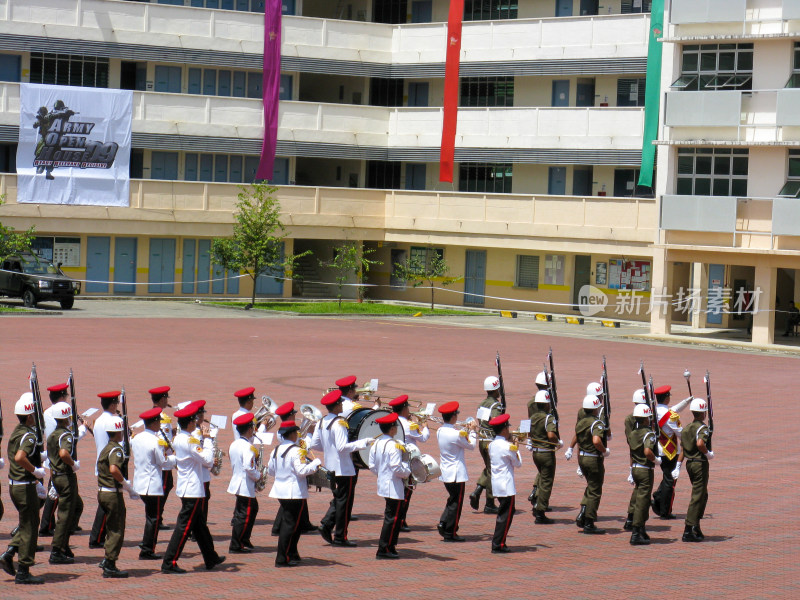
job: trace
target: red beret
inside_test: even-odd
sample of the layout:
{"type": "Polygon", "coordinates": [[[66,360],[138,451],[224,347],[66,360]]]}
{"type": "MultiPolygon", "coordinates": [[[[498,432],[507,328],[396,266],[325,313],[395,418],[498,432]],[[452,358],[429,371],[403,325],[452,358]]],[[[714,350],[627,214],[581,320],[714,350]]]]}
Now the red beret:
{"type": "Polygon", "coordinates": [[[61,383],[47,388],[48,393],[49,392],[62,392],[66,391],[69,387],[67,383],[61,383]]]}
{"type": "Polygon", "coordinates": [[[192,402],[189,406],[193,406],[196,410],[194,411],[198,412],[205,409],[207,402],[206,400],[197,400],[192,402]]]}
{"type": "Polygon", "coordinates": [[[241,399],[254,395],[255,389],[254,387],[248,387],[234,392],[234,396],[241,399]]]}
{"type": "Polygon", "coordinates": [[[275,410],[275,414],[280,417],[284,417],[290,415],[294,410],[294,402],[288,402],[283,404],[275,410]]]}
{"type": "Polygon", "coordinates": [[[329,392],[322,397],[321,402],[323,406],[329,406],[341,401],[342,395],[341,391],[337,389],[329,392]]]}
{"type": "Polygon", "coordinates": [[[341,388],[343,387],[346,388],[351,386],[355,384],[357,379],[355,375],[351,375],[340,379],[335,382],[335,385],[341,388]]]}
{"type": "Polygon", "coordinates": [[[192,416],[196,415],[200,407],[197,402],[191,402],[183,408],[175,411],[175,417],[180,418],[192,417],[192,416]]]}
{"type": "Polygon", "coordinates": [[[664,385],[655,389],[654,391],[656,395],[662,395],[670,393],[671,389],[671,385],[664,385]]]}
{"type": "Polygon", "coordinates": [[[140,414],[138,418],[145,420],[151,420],[160,417],[161,413],[162,413],[162,409],[158,407],[153,408],[148,410],[140,414]]]}
{"type": "Polygon", "coordinates": [[[494,427],[507,424],[510,419],[510,414],[503,414],[494,418],[489,421],[489,426],[494,427]]]}
{"type": "Polygon", "coordinates": [[[97,394],[98,397],[102,399],[116,398],[120,396],[121,392],[119,391],[109,391],[97,394]]]}
{"type": "Polygon", "coordinates": [[[409,396],[404,394],[395,398],[389,402],[389,406],[394,407],[398,407],[408,402],[409,396]]]}
{"type": "Polygon", "coordinates": [[[171,388],[168,386],[163,386],[159,387],[153,388],[148,391],[149,394],[154,395],[161,395],[165,394],[169,392],[171,388]]]}
{"type": "Polygon", "coordinates": [[[444,415],[453,413],[459,410],[459,403],[455,401],[451,401],[444,404],[439,407],[439,412],[444,415]]]}
{"type": "Polygon", "coordinates": [[[249,424],[253,422],[255,418],[253,413],[247,412],[233,420],[233,424],[237,426],[249,424]]]}
{"type": "Polygon", "coordinates": [[[392,413],[378,418],[374,421],[379,424],[388,424],[395,423],[399,417],[397,413],[392,413]]]}

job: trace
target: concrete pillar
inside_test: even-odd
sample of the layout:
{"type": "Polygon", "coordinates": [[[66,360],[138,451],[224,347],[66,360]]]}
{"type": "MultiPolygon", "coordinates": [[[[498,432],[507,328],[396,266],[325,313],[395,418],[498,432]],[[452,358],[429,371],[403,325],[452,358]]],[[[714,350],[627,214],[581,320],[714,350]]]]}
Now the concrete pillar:
{"type": "Polygon", "coordinates": [[[798,270],[793,270],[794,282],[794,294],[793,298],[796,304],[800,306],[800,276],[798,276],[798,270]]]}
{"type": "Polygon", "coordinates": [[[756,293],[760,293],[758,297],[758,309],[753,318],[752,340],[753,344],[768,345],[774,343],[775,325],[775,299],[777,275],[777,270],[768,263],[756,264],[754,286],[756,293]]]}
{"type": "MultiPolygon", "coordinates": [[[[292,277],[293,273],[290,271],[285,274],[286,279],[283,281],[282,297],[287,298],[293,298],[293,284],[292,277]]],[[[284,255],[288,256],[294,253],[294,239],[288,237],[284,239],[284,255]]]]}
{"type": "MultiPolygon", "coordinates": [[[[672,287],[672,269],[670,263],[667,262],[667,252],[663,249],[656,249],[654,255],[651,286],[653,294],[659,294],[666,293],[665,298],[670,298],[673,292],[672,287]]],[[[672,312],[670,307],[663,308],[659,306],[651,310],[651,334],[667,335],[671,333],[672,312]]]]}
{"type": "Polygon", "coordinates": [[[693,263],[692,276],[692,280],[691,284],[694,295],[698,302],[692,313],[692,328],[697,329],[702,329],[706,327],[706,308],[708,293],[708,265],[704,263],[693,263]]]}

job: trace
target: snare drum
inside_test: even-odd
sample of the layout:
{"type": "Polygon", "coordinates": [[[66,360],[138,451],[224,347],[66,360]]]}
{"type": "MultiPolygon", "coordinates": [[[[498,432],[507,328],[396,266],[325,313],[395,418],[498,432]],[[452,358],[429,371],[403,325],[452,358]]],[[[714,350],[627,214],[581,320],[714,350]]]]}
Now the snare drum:
{"type": "MultiPolygon", "coordinates": [[[[370,408],[362,408],[354,411],[348,416],[348,431],[349,442],[366,439],[375,439],[381,435],[380,427],[375,420],[392,412],[384,409],[374,410],[370,408]]],[[[365,449],[352,453],[352,459],[355,467],[359,469],[368,469],[370,447],[365,448],[365,449]]],[[[403,444],[405,441],[405,435],[402,427],[397,426],[397,433],[394,438],[403,444]]]]}
{"type": "Polygon", "coordinates": [[[411,477],[416,484],[425,483],[439,477],[441,473],[440,467],[436,460],[430,455],[426,454],[421,454],[410,459],[410,463],[411,477]]]}
{"type": "Polygon", "coordinates": [[[310,475],[307,476],[307,482],[309,487],[315,487],[319,490],[323,488],[330,489],[332,490],[334,486],[333,481],[333,473],[325,468],[320,466],[318,470],[310,475]]]}

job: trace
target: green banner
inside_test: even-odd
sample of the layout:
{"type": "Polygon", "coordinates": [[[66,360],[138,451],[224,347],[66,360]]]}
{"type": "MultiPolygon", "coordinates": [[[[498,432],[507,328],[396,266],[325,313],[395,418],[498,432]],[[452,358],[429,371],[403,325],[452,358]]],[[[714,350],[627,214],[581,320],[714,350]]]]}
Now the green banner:
{"type": "Polygon", "coordinates": [[[661,88],[662,52],[662,43],[657,40],[664,35],[663,21],[664,17],[664,0],[652,0],[646,79],[645,113],[641,168],[638,185],[652,188],[656,149],[653,143],[657,138],[658,134],[661,88]]]}

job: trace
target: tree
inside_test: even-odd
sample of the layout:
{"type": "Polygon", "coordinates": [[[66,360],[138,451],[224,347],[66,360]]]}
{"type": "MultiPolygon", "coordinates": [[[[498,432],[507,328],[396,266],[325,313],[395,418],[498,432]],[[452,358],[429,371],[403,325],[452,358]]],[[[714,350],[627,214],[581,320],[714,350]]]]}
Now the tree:
{"type": "MultiPolygon", "coordinates": [[[[34,237],[35,227],[32,226],[24,232],[18,232],[12,227],[4,225],[0,222],[0,260],[12,255],[16,255],[30,250],[34,237]]],[[[5,194],[0,197],[0,207],[5,202],[5,194]]]]}
{"type": "Polygon", "coordinates": [[[255,304],[256,280],[260,275],[276,271],[283,273],[291,273],[298,259],[310,253],[309,251],[296,255],[283,255],[283,242],[286,237],[285,229],[280,220],[280,203],[274,195],[278,188],[262,183],[255,183],[248,187],[241,186],[234,216],[236,222],[233,227],[233,236],[229,238],[217,238],[213,240],[211,249],[214,261],[226,269],[243,271],[252,279],[253,287],[251,302],[246,308],[250,308],[255,304]]]}
{"type": "Polygon", "coordinates": [[[431,292],[431,310],[435,310],[434,301],[435,290],[434,282],[439,282],[443,287],[464,279],[460,277],[451,277],[447,275],[450,269],[441,252],[434,248],[427,246],[424,261],[418,257],[412,257],[404,263],[394,263],[395,275],[398,279],[410,284],[415,288],[427,282],[431,292]]]}
{"type": "Polygon", "coordinates": [[[334,270],[337,283],[337,295],[339,307],[341,307],[342,297],[342,288],[351,274],[355,275],[358,283],[357,294],[359,299],[363,299],[363,280],[372,265],[381,265],[382,261],[367,259],[372,254],[377,250],[370,248],[364,248],[360,242],[343,242],[335,247],[332,261],[319,261],[321,266],[334,270]]]}

